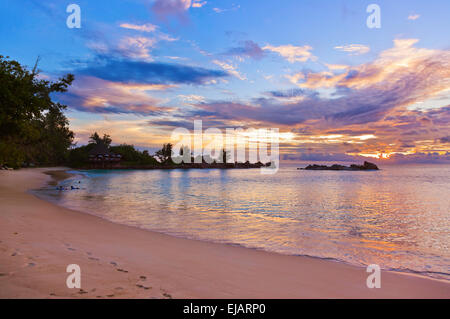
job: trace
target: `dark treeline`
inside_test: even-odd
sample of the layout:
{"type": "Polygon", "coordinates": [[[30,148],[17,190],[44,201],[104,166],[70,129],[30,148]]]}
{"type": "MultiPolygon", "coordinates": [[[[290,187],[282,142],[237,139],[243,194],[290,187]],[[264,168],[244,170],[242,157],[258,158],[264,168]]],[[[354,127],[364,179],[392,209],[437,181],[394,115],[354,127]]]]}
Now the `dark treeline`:
{"type": "Polygon", "coordinates": [[[147,150],[141,151],[137,150],[133,145],[123,144],[115,146],[111,146],[112,140],[110,136],[106,134],[102,137],[99,136],[97,132],[91,135],[88,145],[73,148],[69,150],[68,161],[68,165],[72,167],[85,167],[89,160],[89,155],[99,146],[106,152],[121,155],[121,163],[123,166],[132,165],[161,165],[154,157],[149,154],[147,150]]]}

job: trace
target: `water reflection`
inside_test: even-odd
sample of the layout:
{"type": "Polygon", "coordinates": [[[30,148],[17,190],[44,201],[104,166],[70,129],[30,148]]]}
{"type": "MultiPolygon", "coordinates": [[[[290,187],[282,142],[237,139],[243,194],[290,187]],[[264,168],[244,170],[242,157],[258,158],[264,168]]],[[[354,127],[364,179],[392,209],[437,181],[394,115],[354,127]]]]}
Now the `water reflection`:
{"type": "MultiPolygon", "coordinates": [[[[388,167],[378,172],[298,171],[294,168],[282,168],[276,175],[260,175],[258,170],[189,170],[133,171],[95,171],[81,172],[81,190],[57,192],[54,188],[39,191],[40,196],[45,196],[65,206],[98,215],[113,221],[185,237],[239,244],[284,253],[333,258],[355,264],[364,265],[376,263],[384,268],[405,269],[430,273],[450,273],[450,256],[449,252],[450,232],[450,166],[409,166],[405,167],[388,167]]],[[[65,180],[63,184],[70,185],[75,180],[65,180]]]]}

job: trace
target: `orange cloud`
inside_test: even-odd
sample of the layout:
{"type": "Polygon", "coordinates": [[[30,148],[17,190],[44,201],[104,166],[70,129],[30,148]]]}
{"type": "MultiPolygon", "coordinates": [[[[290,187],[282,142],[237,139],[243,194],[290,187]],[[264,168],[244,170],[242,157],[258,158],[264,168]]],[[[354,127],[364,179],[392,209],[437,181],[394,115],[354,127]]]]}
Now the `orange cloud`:
{"type": "Polygon", "coordinates": [[[290,45],[275,46],[267,45],[261,49],[278,53],[280,55],[285,58],[291,63],[300,62],[305,62],[309,60],[315,61],[317,58],[311,53],[312,47],[308,45],[302,46],[295,46],[288,44],[290,45]]]}

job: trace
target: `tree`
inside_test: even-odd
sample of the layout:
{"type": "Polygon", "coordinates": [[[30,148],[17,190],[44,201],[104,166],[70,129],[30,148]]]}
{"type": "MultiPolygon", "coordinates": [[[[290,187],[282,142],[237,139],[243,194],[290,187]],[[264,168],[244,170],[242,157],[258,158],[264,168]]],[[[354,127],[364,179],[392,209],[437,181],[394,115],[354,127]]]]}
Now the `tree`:
{"type": "Polygon", "coordinates": [[[231,154],[224,149],[222,151],[222,163],[226,164],[231,158],[231,154]]]}
{"type": "Polygon", "coordinates": [[[18,62],[0,55],[0,164],[7,164],[14,167],[19,167],[23,161],[41,161],[59,164],[67,154],[68,148],[73,140],[73,133],[69,131],[67,118],[62,114],[66,106],[53,101],[50,96],[54,93],[65,93],[75,78],[72,74],[68,74],[54,82],[38,78],[37,62],[32,72],[18,62]]]}
{"type": "Polygon", "coordinates": [[[179,150],[179,156],[173,157],[172,156],[172,161],[178,163],[191,163],[192,161],[192,155],[189,146],[187,146],[181,145],[180,149],[179,150]],[[176,161],[175,159],[176,157],[176,161]]]}
{"type": "Polygon", "coordinates": [[[74,133],[68,129],[69,122],[62,112],[55,110],[51,110],[46,113],[42,121],[39,122],[40,137],[35,145],[36,161],[43,163],[64,163],[67,159],[67,151],[70,147],[74,138],[74,133]]]}
{"type": "Polygon", "coordinates": [[[172,144],[170,143],[166,144],[164,144],[161,150],[158,150],[155,154],[155,156],[159,159],[161,163],[171,163],[172,161],[172,144]]]}
{"type": "Polygon", "coordinates": [[[153,165],[157,165],[158,163],[152,156],[151,157],[146,149],[142,153],[132,145],[124,144],[120,144],[122,145],[114,146],[110,147],[111,152],[122,155],[122,161],[125,162],[136,164],[153,165]]]}
{"type": "Polygon", "coordinates": [[[90,136],[89,144],[103,144],[107,147],[111,146],[112,140],[110,136],[111,135],[104,134],[103,138],[100,137],[96,131],[95,133],[90,136]]]}

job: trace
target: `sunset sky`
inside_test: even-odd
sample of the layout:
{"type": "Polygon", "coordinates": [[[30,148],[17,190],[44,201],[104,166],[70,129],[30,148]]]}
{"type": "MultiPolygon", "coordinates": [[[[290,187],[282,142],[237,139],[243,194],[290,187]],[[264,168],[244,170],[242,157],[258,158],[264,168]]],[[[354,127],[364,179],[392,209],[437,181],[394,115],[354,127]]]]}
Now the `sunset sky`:
{"type": "Polygon", "coordinates": [[[32,67],[40,55],[41,78],[55,79],[68,72],[75,74],[76,80],[68,93],[54,97],[68,106],[67,114],[78,144],[85,144],[93,131],[110,134],[115,143],[128,143],[153,151],[163,143],[169,141],[172,129],[179,127],[192,128],[194,119],[203,120],[203,127],[231,128],[235,127],[278,128],[283,133],[280,146],[283,160],[349,161],[356,159],[381,157],[393,162],[450,162],[450,0],[349,1],[311,0],[229,0],[30,1],[5,0],[0,2],[0,53],[32,67]],[[367,5],[377,3],[381,9],[381,29],[371,29],[366,26],[367,5]],[[66,8],[72,2],[81,7],[81,29],[68,29],[66,8]]]}

